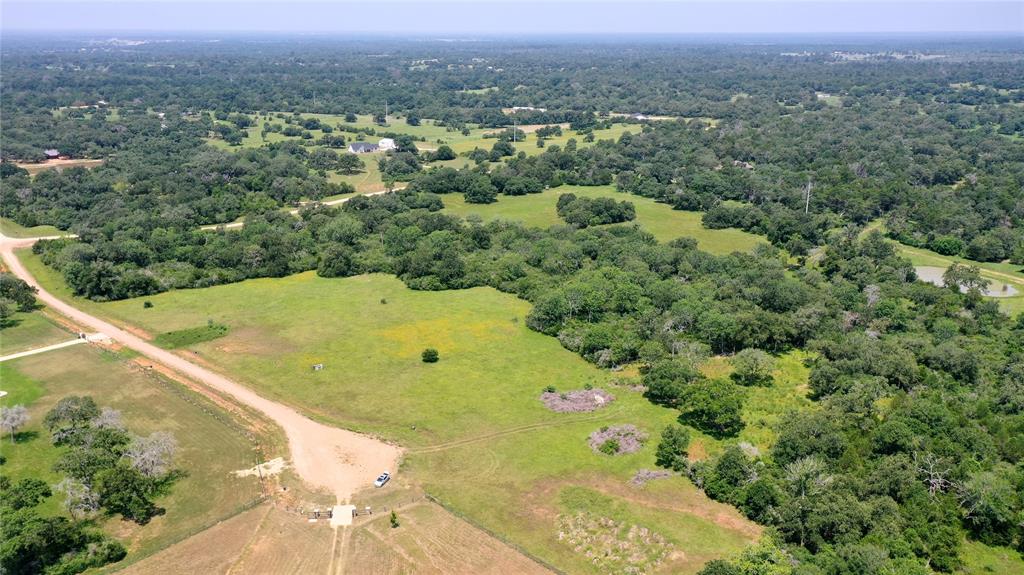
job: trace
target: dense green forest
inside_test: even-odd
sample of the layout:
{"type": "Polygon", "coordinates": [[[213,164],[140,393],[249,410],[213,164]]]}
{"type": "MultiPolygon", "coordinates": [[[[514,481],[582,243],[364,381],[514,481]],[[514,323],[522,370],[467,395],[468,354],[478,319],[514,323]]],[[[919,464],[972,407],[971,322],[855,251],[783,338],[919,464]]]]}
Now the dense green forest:
{"type": "MultiPolygon", "coordinates": [[[[1024,315],[1011,319],[981,293],[976,270],[965,268],[944,288],[917,282],[913,267],[879,231],[864,233],[867,224],[881,220],[889,237],[948,255],[1024,264],[1024,53],[1018,40],[736,46],[674,43],[432,42],[221,42],[215,55],[198,43],[98,44],[84,50],[71,39],[45,46],[25,37],[4,45],[2,204],[0,214],[23,225],[55,224],[80,238],[41,242],[34,248],[80,295],[102,301],[313,270],[325,278],[380,272],[397,275],[412,289],[435,290],[490,286],[533,303],[527,324],[603,368],[639,364],[650,401],[680,411],[680,421],[717,437],[735,437],[746,387],[763,384],[769,355],[797,348],[811,351],[809,388],[817,408],[783,418],[775,445],[764,454],[737,444],[710,462],[682,463],[680,436],[665,439],[665,465],[686,472],[710,497],[732,504],[771,531],[802,574],[948,572],[958,568],[963,538],[1024,550],[1024,315]],[[511,106],[542,108],[514,114],[519,125],[568,123],[576,138],[528,156],[501,138],[466,155],[468,167],[425,167],[452,149],[422,152],[407,138],[378,165],[382,174],[409,183],[405,190],[329,206],[310,202],[293,215],[280,207],[353,191],[323,175],[339,159],[323,151],[345,142],[278,142],[256,149],[218,150],[203,142],[214,131],[245,130],[251,112],[379,114],[385,102],[411,119],[431,118],[450,128],[512,126],[511,106]],[[557,207],[566,224],[538,230],[512,222],[467,221],[441,212],[446,194],[463,194],[467,203],[490,203],[560,185],[616,185],[623,202],[562,196],[557,207]],[[649,197],[678,209],[702,211],[705,227],[739,227],[767,238],[753,253],[716,256],[700,251],[690,238],[661,243],[635,225],[630,195],[649,197]],[[108,160],[94,169],[47,170],[33,176],[10,161],[35,159],[47,147],[108,160]],[[580,146],[612,113],[657,114],[675,120],[633,120],[621,137],[580,146]],[[706,378],[695,366],[712,354],[736,354],[744,368],[731,379],[706,378]],[[246,224],[238,229],[200,230],[241,216],[246,224]],[[101,108],[65,108],[104,100],[101,108]]],[[[740,573],[731,562],[713,562],[706,573],[740,573]]]]}

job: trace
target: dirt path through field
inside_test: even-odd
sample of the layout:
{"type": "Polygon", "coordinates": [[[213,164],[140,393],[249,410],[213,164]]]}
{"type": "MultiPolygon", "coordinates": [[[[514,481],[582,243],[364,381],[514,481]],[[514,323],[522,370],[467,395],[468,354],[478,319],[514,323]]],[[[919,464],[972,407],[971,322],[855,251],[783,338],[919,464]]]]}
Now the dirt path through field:
{"type": "Polygon", "coordinates": [[[213,371],[195,364],[169,351],[160,348],[132,333],[77,309],[43,289],[14,253],[14,248],[31,246],[38,238],[13,239],[0,235],[0,255],[11,272],[39,290],[37,297],[43,303],[81,325],[105,334],[115,341],[183,375],[229,395],[266,415],[282,427],[287,436],[294,468],[300,477],[312,487],[329,491],[340,501],[348,501],[355,491],[370,486],[377,475],[384,470],[394,471],[401,452],[400,448],[360,434],[315,422],[289,407],[262,397],[249,388],[213,371]]]}

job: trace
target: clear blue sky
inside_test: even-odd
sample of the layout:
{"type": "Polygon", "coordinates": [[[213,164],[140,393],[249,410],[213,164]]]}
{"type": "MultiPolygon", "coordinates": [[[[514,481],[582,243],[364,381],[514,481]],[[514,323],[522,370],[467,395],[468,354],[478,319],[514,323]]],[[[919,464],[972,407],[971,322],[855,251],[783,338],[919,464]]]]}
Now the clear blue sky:
{"type": "Polygon", "coordinates": [[[806,33],[813,34],[918,32],[998,32],[1024,35],[1024,0],[919,0],[888,2],[881,0],[782,1],[772,0],[721,0],[717,2],[678,0],[627,2],[620,0],[473,0],[439,2],[428,0],[299,0],[295,2],[265,0],[0,0],[0,18],[3,30],[160,31],[239,31],[408,33],[432,35],[550,34],[557,33],[588,34],[749,34],[806,33]]]}

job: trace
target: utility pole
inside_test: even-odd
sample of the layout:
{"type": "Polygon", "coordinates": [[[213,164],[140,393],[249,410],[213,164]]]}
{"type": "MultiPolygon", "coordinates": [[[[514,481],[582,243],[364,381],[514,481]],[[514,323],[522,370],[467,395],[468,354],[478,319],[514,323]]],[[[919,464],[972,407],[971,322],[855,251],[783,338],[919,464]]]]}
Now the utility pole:
{"type": "Polygon", "coordinates": [[[809,213],[809,205],[811,194],[813,187],[813,182],[809,179],[804,189],[805,193],[805,214],[809,213]]]}
{"type": "Polygon", "coordinates": [[[386,99],[385,101],[385,107],[384,124],[388,124],[388,103],[386,99]]]}
{"type": "Polygon", "coordinates": [[[516,143],[517,141],[517,120],[514,116],[513,119],[513,142],[516,143]]]}

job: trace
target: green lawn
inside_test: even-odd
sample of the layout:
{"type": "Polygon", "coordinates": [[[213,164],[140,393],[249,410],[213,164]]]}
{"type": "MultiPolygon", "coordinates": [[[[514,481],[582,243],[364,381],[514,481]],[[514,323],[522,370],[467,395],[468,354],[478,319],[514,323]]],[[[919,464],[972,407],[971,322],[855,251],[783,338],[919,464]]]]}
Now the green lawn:
{"type": "MultiPolygon", "coordinates": [[[[9,437],[3,438],[2,450],[7,459],[0,472],[15,481],[25,477],[38,477],[54,485],[63,477],[51,469],[61,451],[50,442],[42,421],[45,414],[60,398],[72,395],[91,395],[101,405],[121,410],[128,429],[140,435],[160,430],[172,432],[180,446],[175,464],[187,473],[158,504],[167,509],[166,514],[155,518],[145,526],[113,519],[100,521],[104,529],[125,543],[129,550],[128,562],[156,551],[218,520],[226,517],[260,496],[258,482],[251,478],[237,478],[229,472],[253,466],[254,443],[246,439],[240,426],[206,400],[174,382],[142,369],[121,354],[105,351],[91,345],[80,345],[0,363],[0,382],[9,395],[3,399],[4,405],[25,404],[29,409],[32,419],[17,443],[11,445],[9,437]]],[[[26,323],[4,330],[5,352],[7,339],[24,342],[36,338],[36,326],[26,323]]],[[[41,510],[47,513],[63,513],[59,494],[45,500],[41,510]]]]}
{"type": "Polygon", "coordinates": [[[43,225],[31,227],[25,227],[7,218],[0,218],[0,233],[8,237],[15,238],[22,238],[58,235],[65,233],[55,227],[50,225],[43,225]]]}
{"type": "Polygon", "coordinates": [[[447,211],[465,217],[474,214],[486,220],[502,219],[522,222],[526,225],[544,228],[565,223],[556,213],[557,200],[560,194],[569,193],[587,197],[607,197],[632,202],[636,209],[636,222],[662,242],[681,237],[692,237],[696,239],[700,248],[711,253],[722,254],[737,251],[749,251],[756,245],[765,241],[762,237],[735,229],[712,230],[703,227],[700,212],[674,210],[669,206],[650,199],[616,192],[613,186],[598,186],[588,187],[567,185],[547,190],[542,193],[523,196],[499,196],[498,201],[492,204],[467,204],[461,194],[450,194],[442,197],[447,211]]]}
{"type": "Polygon", "coordinates": [[[965,565],[957,572],[969,575],[1004,574],[1024,573],[1024,556],[1019,551],[1005,547],[993,547],[974,541],[968,541],[964,544],[962,556],[965,565]]]}
{"type": "Polygon", "coordinates": [[[14,325],[0,330],[0,355],[7,355],[50,345],[73,339],[77,336],[69,330],[60,327],[49,320],[42,313],[36,312],[25,313],[19,312],[14,315],[12,320],[14,325]]]}
{"type": "Polygon", "coordinates": [[[524,321],[530,304],[489,288],[438,292],[410,291],[395,277],[377,275],[327,280],[308,272],[284,278],[256,280],[198,290],[183,290],[147,297],[154,307],[144,308],[140,299],[89,305],[90,310],[156,334],[204,326],[209,319],[230,326],[226,336],[186,347],[269,397],[289,403],[322,420],[395,440],[410,450],[401,471],[462,514],[572,572],[595,572],[595,568],[557,536],[559,516],[575,512],[573,490],[584,489],[596,515],[655,529],[684,553],[658,567],[657,572],[694,573],[706,559],[736,551],[756,538],[760,530],[729,507],[712,502],[684,478],[672,478],[637,489],[627,483],[637,469],[654,467],[654,451],[661,429],[675,420],[676,412],[650,404],[638,393],[610,383],[620,375],[601,370],[561,347],[556,339],[528,330],[524,321]],[[548,411],[538,399],[547,384],[566,391],[589,384],[606,388],[618,397],[614,404],[593,414],[558,414],[548,411]],[[585,439],[600,426],[634,423],[652,438],[637,454],[615,457],[592,453],[585,439]],[[426,347],[438,348],[441,358],[437,364],[423,364],[419,353],[426,347]],[[312,364],[323,363],[325,370],[313,372],[312,364]]]}

